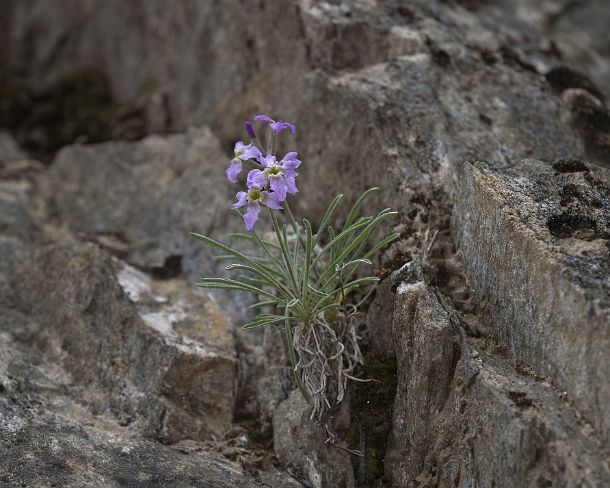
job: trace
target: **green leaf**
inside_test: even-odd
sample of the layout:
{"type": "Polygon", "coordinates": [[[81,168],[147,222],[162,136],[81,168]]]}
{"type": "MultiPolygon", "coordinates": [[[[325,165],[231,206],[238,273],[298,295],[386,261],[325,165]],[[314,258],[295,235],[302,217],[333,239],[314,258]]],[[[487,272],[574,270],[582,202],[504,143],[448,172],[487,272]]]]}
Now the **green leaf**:
{"type": "Polygon", "coordinates": [[[313,239],[313,248],[318,243],[319,239],[323,234],[325,229],[329,222],[335,210],[343,196],[342,194],[338,194],[333,200],[329,206],[321,222],[317,232],[313,239]]]}
{"type": "Polygon", "coordinates": [[[203,278],[196,286],[203,288],[209,288],[233,290],[247,291],[262,295],[279,301],[284,304],[287,302],[266,291],[258,287],[234,280],[223,278],[203,278]]]}

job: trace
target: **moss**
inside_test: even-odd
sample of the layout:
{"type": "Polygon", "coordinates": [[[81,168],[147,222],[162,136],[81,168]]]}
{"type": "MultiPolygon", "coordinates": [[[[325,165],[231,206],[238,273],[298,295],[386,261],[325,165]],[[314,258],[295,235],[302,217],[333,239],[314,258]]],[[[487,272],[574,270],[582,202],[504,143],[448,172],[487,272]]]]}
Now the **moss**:
{"type": "Polygon", "coordinates": [[[350,448],[359,450],[363,453],[363,457],[354,456],[353,461],[359,487],[370,486],[383,478],[384,470],[384,459],[392,417],[392,407],[396,391],[397,378],[396,373],[396,359],[394,355],[378,353],[370,353],[365,356],[364,367],[360,377],[375,380],[370,382],[353,384],[352,395],[352,425],[347,437],[347,441],[350,448]]]}
{"type": "Polygon", "coordinates": [[[245,417],[237,419],[235,423],[245,429],[250,442],[265,449],[271,448],[273,439],[271,428],[265,431],[256,417],[245,417]]]}

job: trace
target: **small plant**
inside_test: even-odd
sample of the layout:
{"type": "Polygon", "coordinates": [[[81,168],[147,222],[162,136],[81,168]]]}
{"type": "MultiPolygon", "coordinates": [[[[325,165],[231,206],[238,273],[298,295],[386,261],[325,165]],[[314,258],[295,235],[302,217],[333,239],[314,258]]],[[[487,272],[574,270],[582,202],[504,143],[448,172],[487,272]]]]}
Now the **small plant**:
{"type": "Polygon", "coordinates": [[[239,273],[235,279],[219,278],[204,278],[198,283],[199,287],[251,292],[262,298],[251,307],[262,310],[253,321],[244,325],[244,330],[283,323],[296,384],[305,398],[312,406],[311,418],[322,419],[324,413],[343,400],[348,380],[358,380],[353,375],[357,365],[363,363],[353,319],[359,304],[349,303],[350,294],[359,288],[376,283],[380,279],[373,276],[358,277],[360,266],[371,265],[371,258],[382,248],[398,238],[398,234],[391,234],[374,245],[370,244],[380,223],[397,212],[386,209],[373,216],[359,216],[364,202],[378,188],[371,188],[358,199],[337,230],[330,224],[343,195],[335,197],[315,230],[309,220],[296,221],[287,200],[288,194],[297,194],[296,180],[301,163],[296,152],[288,152],[279,162],[274,154],[277,136],[285,129],[296,132],[295,125],[284,121],[276,121],[265,115],[257,115],[253,119],[268,124],[268,144],[264,150],[250,122],[246,122],[246,129],[252,140],[247,145],[240,141],[235,144],[235,156],[226,172],[229,180],[236,184],[244,165],[252,166],[246,177],[246,191],[238,191],[233,207],[242,219],[248,232],[231,234],[235,238],[251,242],[258,251],[255,255],[246,254],[200,234],[191,235],[224,253],[219,258],[233,261],[225,268],[239,273]],[[267,207],[273,227],[273,237],[254,231],[262,206],[267,207]]]}

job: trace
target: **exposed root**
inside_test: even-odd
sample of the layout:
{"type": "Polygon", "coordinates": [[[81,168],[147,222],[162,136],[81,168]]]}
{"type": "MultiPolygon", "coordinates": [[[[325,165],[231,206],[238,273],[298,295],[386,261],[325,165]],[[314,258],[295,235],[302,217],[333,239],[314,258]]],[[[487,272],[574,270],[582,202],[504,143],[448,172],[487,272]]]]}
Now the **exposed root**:
{"type": "Polygon", "coordinates": [[[320,421],[338,404],[344,399],[348,380],[367,381],[356,378],[353,373],[356,367],[363,364],[363,357],[358,343],[359,339],[354,323],[354,318],[357,308],[351,305],[348,312],[338,314],[336,319],[330,323],[326,319],[319,317],[306,326],[296,326],[293,331],[293,346],[299,359],[297,363],[295,372],[301,376],[301,380],[310,398],[312,405],[312,410],[310,418],[320,421]]]}

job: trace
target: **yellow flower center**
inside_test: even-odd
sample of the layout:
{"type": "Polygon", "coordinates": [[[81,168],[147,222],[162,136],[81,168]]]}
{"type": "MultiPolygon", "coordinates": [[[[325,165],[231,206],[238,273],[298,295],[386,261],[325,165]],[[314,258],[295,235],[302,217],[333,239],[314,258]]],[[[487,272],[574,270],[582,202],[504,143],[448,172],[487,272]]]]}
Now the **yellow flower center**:
{"type": "Polygon", "coordinates": [[[276,165],[274,165],[267,169],[268,174],[272,176],[276,176],[282,174],[282,170],[280,166],[276,165]]]}
{"type": "Polygon", "coordinates": [[[251,201],[253,201],[257,200],[261,198],[262,194],[260,190],[255,188],[256,189],[251,189],[248,196],[251,201]]]}

